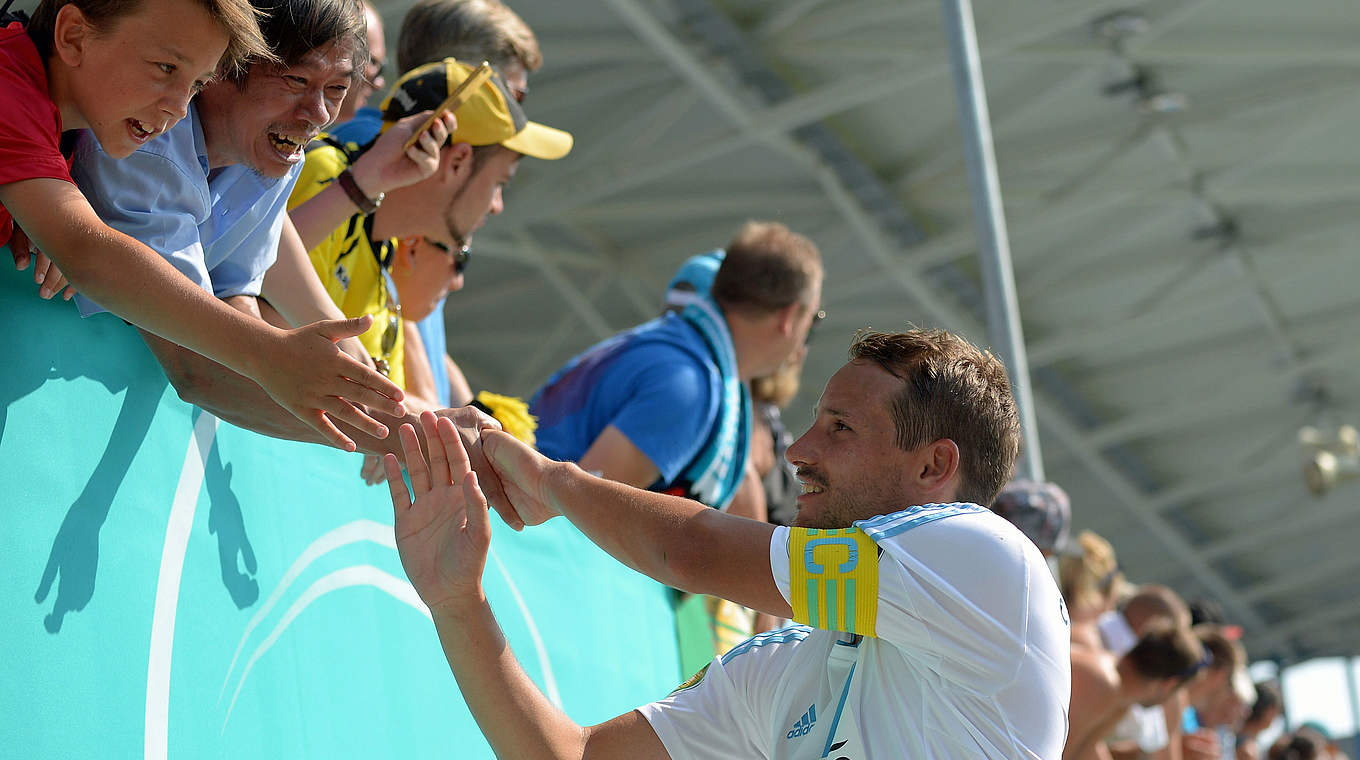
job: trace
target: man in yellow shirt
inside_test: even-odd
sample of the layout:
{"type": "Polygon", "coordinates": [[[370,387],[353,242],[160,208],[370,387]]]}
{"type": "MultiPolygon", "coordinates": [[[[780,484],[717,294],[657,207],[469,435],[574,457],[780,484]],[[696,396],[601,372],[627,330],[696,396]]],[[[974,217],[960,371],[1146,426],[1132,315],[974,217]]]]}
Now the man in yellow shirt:
{"type": "MultiPolygon", "coordinates": [[[[447,249],[451,256],[467,247],[474,231],[503,208],[502,189],[513,176],[519,159],[525,155],[550,160],[564,157],[572,147],[572,135],[528,120],[501,78],[495,74],[453,113],[457,123],[446,146],[423,145],[427,153],[438,153],[438,164],[427,178],[384,193],[361,186],[349,167],[379,139],[362,146],[323,137],[309,148],[304,169],[289,202],[290,213],[310,250],[310,258],[329,295],[347,316],[374,315],[374,326],[360,338],[380,368],[398,385],[404,385],[402,327],[397,293],[388,273],[399,236],[420,236],[447,249]],[[310,230],[331,229],[318,243],[310,230]]],[[[402,119],[437,107],[473,70],[451,58],[418,67],[401,78],[382,105],[384,129],[402,119]]],[[[420,138],[431,143],[429,133],[420,138]]]]}

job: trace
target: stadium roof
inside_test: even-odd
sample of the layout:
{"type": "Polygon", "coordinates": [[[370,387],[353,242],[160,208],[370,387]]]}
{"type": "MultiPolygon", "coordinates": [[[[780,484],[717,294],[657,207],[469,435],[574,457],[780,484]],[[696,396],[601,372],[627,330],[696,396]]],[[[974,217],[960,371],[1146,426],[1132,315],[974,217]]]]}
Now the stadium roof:
{"type": "MultiPolygon", "coordinates": [[[[1131,580],[1168,583],[1190,598],[1214,598],[1245,631],[1253,658],[1360,653],[1360,485],[1343,483],[1320,499],[1305,490],[1298,428],[1360,422],[1359,262],[1353,250],[1360,235],[1360,156],[1352,144],[1360,116],[1360,17],[1346,3],[1204,0],[987,2],[975,10],[1047,474],[1071,492],[1077,524],[1108,536],[1131,580]]],[[[856,327],[942,326],[985,341],[974,228],[940,5],[932,0],[511,0],[540,37],[546,66],[531,78],[530,117],[574,132],[577,149],[560,163],[527,161],[507,195],[508,211],[479,234],[466,289],[448,301],[449,346],[475,387],[526,394],[581,347],[657,314],[664,285],[684,257],[722,245],[747,218],[776,218],[816,239],[827,261],[826,320],[812,343],[801,396],[786,416],[797,431],[856,327]]],[[[393,43],[406,2],[378,2],[393,43]]]]}

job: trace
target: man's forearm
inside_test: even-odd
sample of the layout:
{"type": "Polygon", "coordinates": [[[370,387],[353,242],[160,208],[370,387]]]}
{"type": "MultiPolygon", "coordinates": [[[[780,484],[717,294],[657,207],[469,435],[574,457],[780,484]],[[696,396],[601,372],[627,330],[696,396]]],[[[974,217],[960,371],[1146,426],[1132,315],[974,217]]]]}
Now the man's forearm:
{"type": "Polygon", "coordinates": [[[441,645],[469,709],[498,757],[511,758],[580,759],[585,753],[586,735],[583,729],[548,701],[519,665],[484,597],[464,603],[453,609],[430,609],[441,645]]]}
{"type": "Polygon", "coordinates": [[[276,259],[267,271],[262,284],[261,294],[291,325],[296,326],[322,320],[346,318],[343,313],[330,298],[312,266],[307,252],[289,216],[285,214],[281,231],[276,259]]]}
{"type": "Polygon", "coordinates": [[[571,463],[560,463],[552,466],[546,482],[552,507],[568,519],[603,550],[630,567],[662,583],[690,592],[712,594],[783,618],[791,615],[790,607],[779,592],[768,569],[768,554],[773,525],[729,515],[686,498],[646,491],[590,475],[571,463]]]}

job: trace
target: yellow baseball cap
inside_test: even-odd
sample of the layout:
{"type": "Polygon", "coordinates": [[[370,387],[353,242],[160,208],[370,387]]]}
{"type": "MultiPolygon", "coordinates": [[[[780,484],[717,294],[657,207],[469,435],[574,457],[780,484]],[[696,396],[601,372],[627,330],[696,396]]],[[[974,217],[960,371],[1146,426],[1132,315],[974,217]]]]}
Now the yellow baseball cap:
{"type": "MultiPolygon", "coordinates": [[[[493,72],[490,78],[453,112],[458,122],[450,142],[466,142],[473,146],[499,144],[521,154],[545,160],[560,159],[569,153],[573,145],[573,136],[567,132],[528,120],[500,76],[493,72]]],[[[437,108],[475,69],[450,57],[440,61],[421,65],[400,78],[380,106],[385,129],[393,123],[412,114],[437,108]]]]}

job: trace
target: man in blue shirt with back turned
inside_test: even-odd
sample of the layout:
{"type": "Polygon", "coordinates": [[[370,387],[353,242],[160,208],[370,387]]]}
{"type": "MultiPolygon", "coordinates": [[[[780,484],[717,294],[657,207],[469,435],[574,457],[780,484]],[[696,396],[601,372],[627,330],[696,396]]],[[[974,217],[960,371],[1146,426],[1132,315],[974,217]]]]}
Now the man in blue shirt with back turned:
{"type": "Polygon", "coordinates": [[[822,276],[820,253],[810,240],[775,222],[748,222],[728,246],[709,288],[695,288],[687,298],[669,297],[678,310],[600,343],[572,360],[542,387],[531,402],[531,412],[538,417],[537,446],[548,457],[577,463],[584,469],[632,486],[686,496],[716,508],[727,508],[741,485],[746,470],[751,426],[751,403],[745,382],[773,372],[802,344],[819,308],[822,276]]]}

